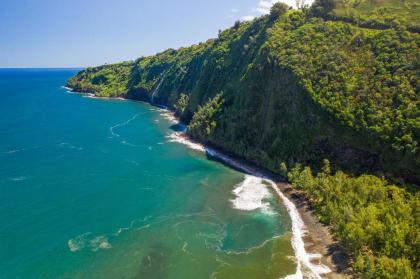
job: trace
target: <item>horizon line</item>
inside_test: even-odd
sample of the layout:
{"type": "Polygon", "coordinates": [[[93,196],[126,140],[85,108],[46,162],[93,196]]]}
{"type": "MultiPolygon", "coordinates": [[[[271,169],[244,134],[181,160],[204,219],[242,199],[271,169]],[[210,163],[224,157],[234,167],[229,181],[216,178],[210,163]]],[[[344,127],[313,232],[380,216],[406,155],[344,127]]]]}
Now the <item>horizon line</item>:
{"type": "Polygon", "coordinates": [[[0,69],[84,69],[92,66],[87,66],[89,67],[0,67],[0,69]]]}

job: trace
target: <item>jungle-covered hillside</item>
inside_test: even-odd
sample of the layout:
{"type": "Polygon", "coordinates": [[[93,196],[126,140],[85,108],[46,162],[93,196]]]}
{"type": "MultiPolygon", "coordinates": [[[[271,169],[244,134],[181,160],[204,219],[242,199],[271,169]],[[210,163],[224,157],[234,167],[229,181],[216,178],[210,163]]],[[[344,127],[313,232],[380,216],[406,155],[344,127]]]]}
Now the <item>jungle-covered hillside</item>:
{"type": "MultiPolygon", "coordinates": [[[[271,14],[248,22],[240,23],[220,33],[218,37],[196,45],[176,50],[171,49],[159,54],[123,63],[87,68],[69,81],[68,86],[78,91],[94,93],[99,96],[123,97],[149,101],[174,109],[180,98],[184,95],[185,108],[178,113],[185,122],[189,123],[197,111],[204,106],[210,106],[213,98],[220,95],[223,102],[203,123],[195,123],[190,131],[192,136],[276,172],[282,162],[292,165],[297,162],[312,165],[319,165],[322,159],[327,158],[338,168],[357,173],[368,172],[413,182],[420,182],[420,164],[419,148],[420,124],[419,95],[420,37],[418,33],[408,31],[406,26],[402,24],[386,29],[365,28],[349,23],[317,16],[322,5],[335,11],[330,3],[320,0],[309,9],[289,10],[284,5],[276,5],[271,14]]],[[[335,6],[341,7],[339,1],[335,6]]],[[[390,1],[384,1],[388,6],[390,1]]]]}

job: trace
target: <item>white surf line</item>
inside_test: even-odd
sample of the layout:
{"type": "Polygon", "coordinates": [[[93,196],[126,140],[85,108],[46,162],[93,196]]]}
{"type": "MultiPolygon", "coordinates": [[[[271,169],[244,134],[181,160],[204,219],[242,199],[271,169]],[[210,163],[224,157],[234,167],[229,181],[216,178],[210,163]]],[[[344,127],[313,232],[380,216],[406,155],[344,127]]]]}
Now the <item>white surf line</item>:
{"type": "Polygon", "coordinates": [[[165,119],[174,124],[183,124],[179,122],[177,118],[174,114],[174,113],[166,109],[163,109],[159,108],[158,111],[159,111],[161,116],[165,119]]]}
{"type": "Polygon", "coordinates": [[[120,97],[101,97],[97,96],[93,93],[87,92],[83,92],[73,91],[75,90],[69,87],[63,86],[61,88],[65,90],[66,90],[66,92],[71,94],[82,95],[82,97],[87,98],[97,99],[110,100],[119,100],[123,101],[127,100],[127,99],[120,97]]]}
{"type": "Polygon", "coordinates": [[[73,91],[73,89],[69,87],[65,86],[61,86],[61,88],[66,90],[67,91],[73,91]]]}
{"type": "Polygon", "coordinates": [[[206,148],[200,144],[198,143],[193,142],[189,140],[184,136],[182,136],[182,133],[178,132],[174,132],[170,134],[166,137],[169,139],[168,142],[174,142],[182,144],[187,146],[191,149],[195,150],[206,153],[206,148]]]}
{"type": "Polygon", "coordinates": [[[119,134],[114,132],[114,128],[115,129],[119,127],[125,126],[137,118],[140,114],[138,113],[134,115],[134,116],[127,120],[121,123],[115,125],[109,128],[111,134],[113,138],[116,137],[120,137],[120,135],[119,134]]]}
{"type": "Polygon", "coordinates": [[[303,278],[303,276],[310,278],[322,278],[320,275],[330,273],[331,271],[328,267],[322,264],[318,265],[311,263],[311,259],[320,258],[323,256],[319,254],[311,254],[307,253],[304,244],[303,237],[305,233],[305,226],[303,221],[295,205],[285,196],[274,182],[268,179],[264,179],[269,182],[278,195],[282,200],[287,209],[292,221],[292,244],[297,260],[297,270],[296,274],[287,276],[286,279],[303,278]]]}
{"type": "Polygon", "coordinates": [[[98,99],[105,100],[113,100],[126,101],[127,99],[120,97],[99,97],[92,93],[76,93],[78,94],[82,94],[84,98],[98,99]]]}
{"type": "Polygon", "coordinates": [[[86,92],[80,92],[76,91],[72,88],[64,86],[60,87],[65,90],[66,90],[67,93],[72,94],[83,95],[83,97],[86,97],[95,98],[95,94],[94,93],[86,92]]]}
{"type": "Polygon", "coordinates": [[[281,191],[278,187],[275,182],[251,168],[242,164],[239,162],[217,151],[190,140],[183,133],[176,132],[169,136],[169,142],[175,142],[183,144],[195,150],[201,151],[206,153],[221,160],[227,164],[232,166],[250,175],[260,178],[269,183],[272,188],[282,200],[287,210],[292,221],[292,246],[294,250],[297,262],[297,270],[295,274],[285,277],[285,279],[290,279],[311,278],[322,279],[321,275],[329,273],[332,271],[326,266],[320,263],[319,265],[311,263],[311,260],[317,258],[321,258],[322,256],[318,254],[311,254],[306,252],[303,237],[306,229],[303,221],[296,207],[281,191]]]}

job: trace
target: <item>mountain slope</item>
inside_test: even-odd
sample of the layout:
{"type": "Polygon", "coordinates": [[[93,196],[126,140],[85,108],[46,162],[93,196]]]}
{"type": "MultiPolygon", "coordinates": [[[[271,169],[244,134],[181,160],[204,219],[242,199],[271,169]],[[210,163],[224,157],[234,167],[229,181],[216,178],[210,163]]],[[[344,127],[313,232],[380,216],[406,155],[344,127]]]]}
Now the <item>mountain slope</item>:
{"type": "Polygon", "coordinates": [[[369,28],[385,29],[393,27],[396,28],[404,28],[419,33],[420,31],[420,3],[416,0],[317,0],[312,8],[312,13],[316,15],[331,19],[340,20],[352,23],[369,28]]]}
{"type": "Polygon", "coordinates": [[[154,102],[173,109],[183,92],[188,101],[180,116],[189,123],[198,109],[218,94],[222,94],[223,104],[205,122],[214,124],[211,129],[204,123],[189,131],[193,137],[276,172],[282,162],[292,165],[297,162],[318,166],[323,158],[328,158],[337,169],[342,169],[356,173],[365,172],[377,173],[418,183],[420,179],[418,171],[420,164],[418,144],[420,132],[419,85],[419,53],[420,36],[416,33],[392,28],[384,30],[365,28],[341,21],[332,21],[311,15],[311,11],[298,11],[288,10],[279,5],[278,11],[250,22],[242,23],[220,33],[218,38],[193,46],[176,50],[171,49],[154,56],[140,58],[136,61],[90,68],[83,71],[69,81],[68,86],[82,92],[92,92],[99,96],[117,96],[154,102]]]}

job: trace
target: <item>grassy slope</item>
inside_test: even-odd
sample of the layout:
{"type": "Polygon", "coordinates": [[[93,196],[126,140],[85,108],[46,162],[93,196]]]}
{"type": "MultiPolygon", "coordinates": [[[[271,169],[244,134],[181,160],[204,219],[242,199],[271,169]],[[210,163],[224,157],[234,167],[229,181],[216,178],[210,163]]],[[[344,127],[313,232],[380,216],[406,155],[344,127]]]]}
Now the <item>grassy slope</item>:
{"type": "Polygon", "coordinates": [[[334,13],[340,16],[360,15],[360,17],[369,19],[377,17],[381,17],[384,20],[391,20],[395,19],[405,24],[411,23],[416,26],[420,23],[420,19],[418,16],[420,13],[420,2],[413,0],[398,1],[392,0],[358,0],[356,1],[350,1],[342,2],[334,9],[334,13]]]}
{"type": "Polygon", "coordinates": [[[313,9],[316,14],[321,15],[325,17],[338,19],[351,22],[367,27],[383,29],[383,28],[396,27],[402,27],[407,28],[418,33],[420,32],[420,3],[416,0],[318,0],[316,4],[321,3],[325,5],[314,5],[313,9]],[[326,6],[329,8],[324,9],[326,6]]]}

